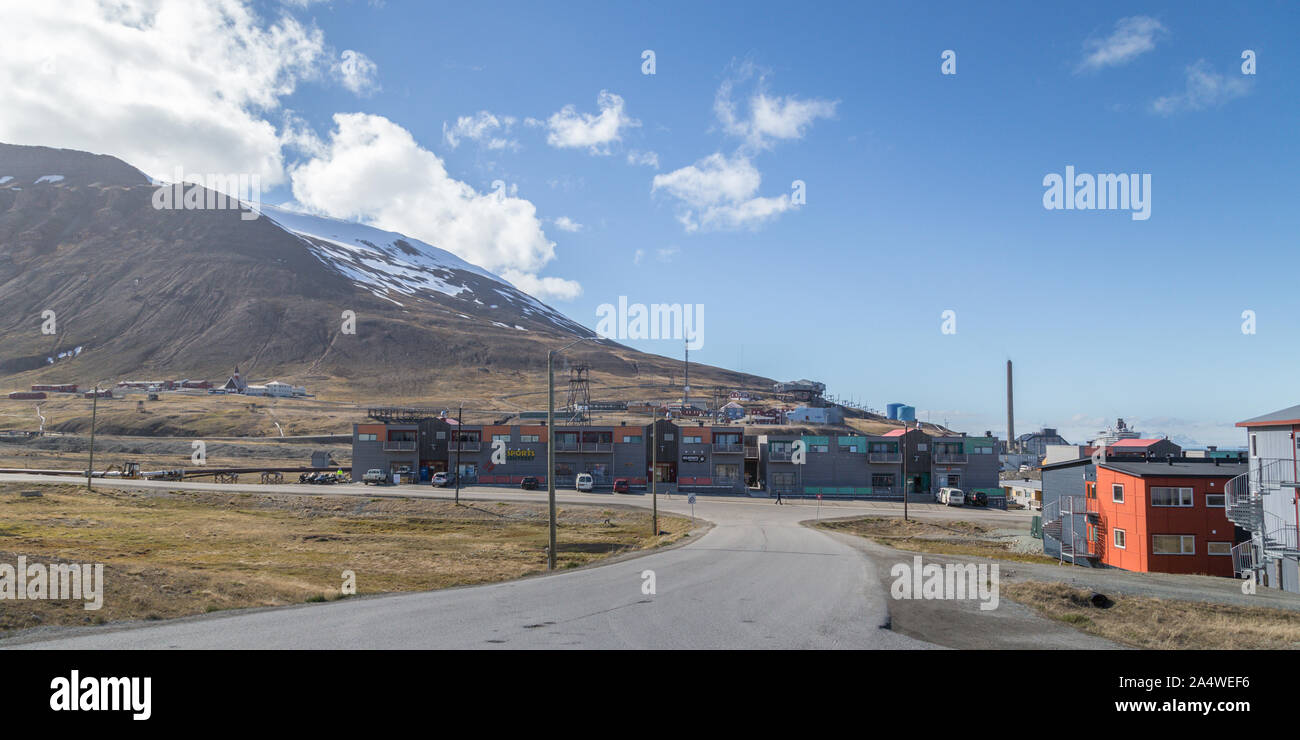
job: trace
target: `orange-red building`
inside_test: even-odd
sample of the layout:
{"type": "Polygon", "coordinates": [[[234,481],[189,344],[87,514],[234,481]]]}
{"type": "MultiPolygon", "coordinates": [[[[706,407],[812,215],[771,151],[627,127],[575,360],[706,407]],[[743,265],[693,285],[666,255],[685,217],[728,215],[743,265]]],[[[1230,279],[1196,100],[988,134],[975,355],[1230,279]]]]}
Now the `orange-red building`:
{"type": "Polygon", "coordinates": [[[1089,550],[1099,564],[1131,571],[1233,576],[1232,546],[1246,537],[1227,519],[1224,501],[1224,486],[1230,479],[1246,471],[1245,465],[1179,461],[1110,461],[1097,464],[1095,480],[1084,482],[1089,550]]]}

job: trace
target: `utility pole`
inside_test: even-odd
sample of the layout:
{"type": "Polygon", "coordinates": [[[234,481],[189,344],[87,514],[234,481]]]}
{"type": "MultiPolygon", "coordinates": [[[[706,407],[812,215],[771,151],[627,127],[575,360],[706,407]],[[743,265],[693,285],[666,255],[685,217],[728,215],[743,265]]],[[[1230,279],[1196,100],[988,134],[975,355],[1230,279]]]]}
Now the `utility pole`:
{"type": "Polygon", "coordinates": [[[652,456],[651,479],[653,523],[653,529],[652,536],[657,537],[659,532],[657,520],[657,419],[652,419],[652,456]]]}
{"type": "MultiPolygon", "coordinates": [[[[455,505],[459,505],[460,476],[461,470],[460,464],[461,458],[463,435],[462,431],[463,427],[462,419],[463,409],[463,405],[458,407],[457,424],[457,444],[456,465],[454,474],[455,482],[455,505]]],[[[480,439],[480,445],[483,440],[480,439]]]]}
{"type": "Polygon", "coordinates": [[[579,343],[593,339],[593,337],[584,337],[568,344],[558,350],[548,350],[548,381],[547,442],[547,474],[549,525],[548,570],[554,570],[556,565],[556,514],[554,448],[555,444],[554,421],[554,361],[555,355],[579,343]]]}
{"type": "Polygon", "coordinates": [[[908,454],[906,450],[906,429],[900,437],[899,447],[902,459],[903,483],[904,509],[904,519],[908,522],[908,483],[906,459],[908,454]]]}
{"type": "Polygon", "coordinates": [[[93,465],[97,402],[99,391],[97,383],[94,387],[92,399],[92,425],[90,437],[90,444],[89,461],[87,473],[87,491],[92,490],[93,465]]]}
{"type": "Polygon", "coordinates": [[[556,506],[554,476],[554,452],[555,438],[553,422],[554,416],[554,373],[553,368],[555,351],[551,349],[548,353],[548,401],[547,424],[547,474],[549,522],[548,570],[554,570],[556,565],[556,506]]]}

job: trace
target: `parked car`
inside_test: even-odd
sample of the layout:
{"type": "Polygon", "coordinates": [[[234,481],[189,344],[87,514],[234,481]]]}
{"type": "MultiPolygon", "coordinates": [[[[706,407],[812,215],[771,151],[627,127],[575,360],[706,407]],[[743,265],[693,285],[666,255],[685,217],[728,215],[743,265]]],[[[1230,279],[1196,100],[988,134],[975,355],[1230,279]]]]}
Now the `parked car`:
{"type": "Polygon", "coordinates": [[[951,506],[962,506],[965,501],[965,493],[959,488],[946,487],[940,489],[941,503],[951,506]]]}
{"type": "Polygon", "coordinates": [[[623,493],[625,494],[630,492],[629,480],[626,478],[616,478],[613,483],[613,493],[623,493]]]}
{"type": "Polygon", "coordinates": [[[973,506],[987,506],[988,501],[986,492],[981,491],[973,491],[967,493],[965,497],[965,504],[973,506]]]}
{"type": "Polygon", "coordinates": [[[379,485],[386,484],[391,480],[388,475],[384,470],[377,468],[366,470],[362,479],[363,484],[375,484],[379,485]]]}
{"type": "Polygon", "coordinates": [[[521,479],[520,486],[522,490],[538,490],[540,483],[539,478],[534,476],[526,476],[521,479]]]}
{"type": "Polygon", "coordinates": [[[591,474],[587,473],[581,473],[576,476],[575,487],[577,491],[591,492],[594,487],[594,480],[591,474]]]}
{"type": "Polygon", "coordinates": [[[450,487],[455,485],[456,479],[454,474],[446,471],[440,471],[433,474],[431,482],[434,487],[450,487]]]}

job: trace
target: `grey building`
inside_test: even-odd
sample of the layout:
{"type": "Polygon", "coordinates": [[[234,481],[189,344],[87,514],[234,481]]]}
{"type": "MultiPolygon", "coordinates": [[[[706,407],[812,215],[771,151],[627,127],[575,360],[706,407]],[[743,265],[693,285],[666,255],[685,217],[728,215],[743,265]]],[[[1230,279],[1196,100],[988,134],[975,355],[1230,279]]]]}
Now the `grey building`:
{"type": "MultiPolygon", "coordinates": [[[[1063,552],[1062,542],[1086,541],[1088,534],[1085,516],[1074,516],[1070,510],[1075,502],[1084,500],[1086,484],[1096,484],[1096,464],[1090,456],[1076,459],[1042,465],[1041,480],[1043,535],[1044,555],[1068,560],[1072,559],[1072,553],[1063,552]],[[1062,515],[1063,506],[1068,513],[1062,515]]],[[[1090,567],[1094,566],[1094,560],[1079,557],[1077,564],[1090,567]]]]}
{"type": "Polygon", "coordinates": [[[1300,406],[1293,406],[1237,423],[1246,430],[1249,456],[1248,472],[1229,481],[1225,487],[1228,520],[1250,533],[1251,539],[1234,547],[1232,551],[1235,572],[1240,574],[1253,573],[1260,585],[1300,593],[1300,498],[1300,464],[1297,453],[1300,442],[1300,406]]]}
{"type": "Polygon", "coordinates": [[[1070,443],[1057,433],[1057,429],[1044,427],[1038,432],[1020,435],[1016,440],[1015,449],[1017,453],[1033,454],[1041,458],[1046,454],[1048,445],[1066,445],[1070,443]]]}
{"type": "Polygon", "coordinates": [[[918,430],[897,430],[885,435],[808,435],[790,432],[758,436],[763,485],[769,494],[901,499],[905,491],[926,501],[941,486],[961,487],[965,490],[981,490],[999,497],[997,439],[990,437],[973,438],[962,436],[933,438],[918,430]],[[806,451],[804,464],[796,464],[793,460],[797,442],[802,442],[806,451]]]}

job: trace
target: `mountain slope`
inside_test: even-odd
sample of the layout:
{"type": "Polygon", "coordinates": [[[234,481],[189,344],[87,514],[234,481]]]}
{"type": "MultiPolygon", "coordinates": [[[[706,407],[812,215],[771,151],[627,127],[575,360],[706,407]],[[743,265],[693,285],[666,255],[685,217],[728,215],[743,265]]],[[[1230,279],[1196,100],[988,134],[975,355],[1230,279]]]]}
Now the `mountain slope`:
{"type": "MultiPolygon", "coordinates": [[[[371,227],[266,207],[261,218],[246,221],[234,210],[157,210],[152,205],[155,189],[143,174],[117,159],[74,151],[0,144],[0,347],[0,375],[10,387],[38,381],[89,383],[135,377],[191,377],[221,379],[238,363],[250,378],[283,377],[333,378],[370,397],[420,397],[440,385],[490,384],[508,376],[530,384],[545,370],[546,350],[593,332],[499,278],[432,245],[371,227]],[[54,311],[57,333],[41,333],[44,311],[54,311]],[[356,334],[343,333],[343,312],[356,312],[356,334]]],[[[593,373],[621,377],[667,377],[679,363],[599,339],[565,354],[592,366],[593,373]]],[[[691,368],[699,383],[760,386],[767,380],[704,366],[691,368]]]]}

